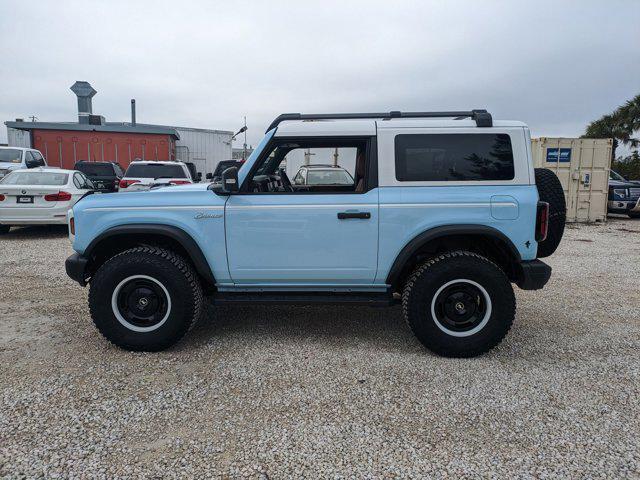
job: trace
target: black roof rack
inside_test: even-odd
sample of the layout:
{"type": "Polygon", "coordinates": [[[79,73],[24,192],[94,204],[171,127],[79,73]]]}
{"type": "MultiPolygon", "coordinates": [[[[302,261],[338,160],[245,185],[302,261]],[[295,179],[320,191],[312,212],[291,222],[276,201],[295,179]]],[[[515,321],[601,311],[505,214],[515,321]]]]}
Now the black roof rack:
{"type": "Polygon", "coordinates": [[[408,112],[394,111],[378,113],[349,113],[327,114],[313,114],[287,113],[279,115],[270,125],[267,129],[267,132],[278,126],[281,122],[289,120],[320,120],[343,119],[367,119],[371,118],[382,119],[405,118],[433,118],[454,117],[455,119],[472,118],[478,127],[493,127],[492,115],[486,109],[474,109],[470,111],[453,111],[431,112],[408,112]]]}

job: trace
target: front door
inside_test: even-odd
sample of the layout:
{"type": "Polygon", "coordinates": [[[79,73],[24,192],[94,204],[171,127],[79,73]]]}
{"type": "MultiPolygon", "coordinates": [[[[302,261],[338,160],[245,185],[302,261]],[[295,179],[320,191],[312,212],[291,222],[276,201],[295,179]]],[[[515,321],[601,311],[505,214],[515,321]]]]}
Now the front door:
{"type": "Polygon", "coordinates": [[[309,285],[335,287],[363,286],[372,284],[376,275],[378,243],[378,189],[365,181],[365,159],[368,143],[362,140],[352,143],[339,142],[335,148],[330,141],[315,138],[311,144],[312,148],[297,139],[295,143],[275,144],[270,148],[271,154],[262,161],[268,164],[250,173],[249,185],[245,185],[242,192],[230,196],[225,206],[225,221],[228,261],[231,278],[236,285],[255,285],[292,287],[309,285]],[[307,171],[307,183],[292,183],[287,179],[296,177],[297,171],[286,174],[299,159],[307,171]]]}

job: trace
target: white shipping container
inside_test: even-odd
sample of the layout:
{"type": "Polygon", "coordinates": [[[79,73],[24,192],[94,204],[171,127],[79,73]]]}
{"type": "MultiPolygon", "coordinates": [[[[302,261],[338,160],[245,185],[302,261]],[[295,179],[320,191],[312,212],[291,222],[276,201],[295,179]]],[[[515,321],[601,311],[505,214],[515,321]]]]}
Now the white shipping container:
{"type": "Polygon", "coordinates": [[[567,222],[593,222],[606,220],[607,211],[608,186],[612,148],[612,139],[552,138],[541,137],[532,140],[532,151],[534,166],[538,168],[547,168],[555,172],[560,180],[564,189],[567,206],[567,222]]]}
{"type": "Polygon", "coordinates": [[[178,160],[186,162],[192,162],[195,164],[197,171],[202,173],[203,181],[208,173],[213,173],[218,163],[223,160],[230,160],[232,157],[232,152],[231,139],[234,133],[230,131],[212,130],[182,127],[174,127],[180,136],[180,139],[176,141],[176,156],[178,160]]]}
{"type": "Polygon", "coordinates": [[[21,130],[13,128],[7,127],[8,145],[9,146],[24,148],[31,148],[31,139],[30,132],[26,130],[21,130]]]}

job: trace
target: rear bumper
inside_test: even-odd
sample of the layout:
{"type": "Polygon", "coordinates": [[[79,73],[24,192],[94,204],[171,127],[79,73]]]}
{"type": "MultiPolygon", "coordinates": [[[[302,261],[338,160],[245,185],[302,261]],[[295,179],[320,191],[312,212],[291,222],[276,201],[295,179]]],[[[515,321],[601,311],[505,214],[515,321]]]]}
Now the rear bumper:
{"type": "Polygon", "coordinates": [[[519,276],[517,283],[518,287],[524,290],[533,290],[542,289],[546,284],[550,278],[552,270],[550,266],[539,260],[533,260],[531,261],[522,261],[519,265],[520,269],[519,276]]]}
{"type": "Polygon", "coordinates": [[[88,259],[77,253],[74,253],[66,259],[65,263],[65,267],[67,275],[72,279],[77,282],[82,286],[86,286],[87,282],[86,279],[87,275],[86,274],[88,259]]]}

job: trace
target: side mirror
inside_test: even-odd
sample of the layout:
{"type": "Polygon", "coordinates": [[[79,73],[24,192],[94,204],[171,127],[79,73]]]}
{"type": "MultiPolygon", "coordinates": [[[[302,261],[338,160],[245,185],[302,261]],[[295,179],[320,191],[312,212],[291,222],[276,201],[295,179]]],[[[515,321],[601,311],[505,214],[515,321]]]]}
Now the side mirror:
{"type": "Polygon", "coordinates": [[[35,160],[26,160],[25,164],[28,169],[35,168],[39,166],[39,162],[35,160]]]}
{"type": "Polygon", "coordinates": [[[206,173],[205,179],[206,178],[208,180],[214,179],[213,178],[213,174],[211,173],[206,173]]]}
{"type": "Polygon", "coordinates": [[[222,192],[228,194],[236,193],[239,189],[238,180],[238,167],[229,167],[223,171],[221,176],[222,182],[222,192]]]}

